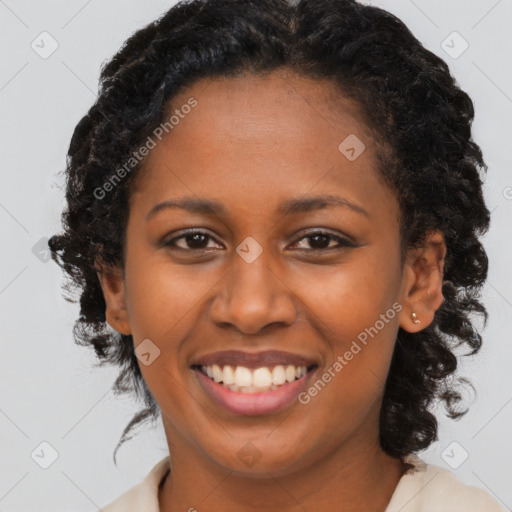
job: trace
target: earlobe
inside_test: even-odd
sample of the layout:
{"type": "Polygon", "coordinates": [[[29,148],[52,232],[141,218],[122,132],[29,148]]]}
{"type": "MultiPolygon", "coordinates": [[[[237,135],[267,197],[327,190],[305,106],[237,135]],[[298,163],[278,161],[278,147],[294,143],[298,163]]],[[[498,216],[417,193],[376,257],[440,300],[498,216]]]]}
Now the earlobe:
{"type": "Polygon", "coordinates": [[[443,303],[444,299],[442,292],[443,277],[446,252],[446,247],[443,234],[437,230],[428,233],[422,246],[409,252],[405,266],[403,277],[402,302],[403,308],[400,314],[400,327],[409,332],[417,332],[427,327],[432,323],[435,313],[443,303]]]}
{"type": "Polygon", "coordinates": [[[125,335],[130,335],[131,331],[126,304],[125,288],[122,269],[96,260],[95,267],[102,290],[106,305],[105,315],[107,323],[118,332],[125,335]]]}

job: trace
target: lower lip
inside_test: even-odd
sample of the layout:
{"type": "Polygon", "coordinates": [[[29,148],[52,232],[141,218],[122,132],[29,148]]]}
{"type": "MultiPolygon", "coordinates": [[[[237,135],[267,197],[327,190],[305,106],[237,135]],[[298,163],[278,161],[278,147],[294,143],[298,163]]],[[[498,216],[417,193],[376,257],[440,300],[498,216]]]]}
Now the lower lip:
{"type": "Polygon", "coordinates": [[[303,377],[290,383],[283,384],[277,390],[259,393],[248,393],[234,392],[215,382],[204,374],[201,370],[195,368],[195,373],[201,386],[206,393],[212,400],[225,409],[233,413],[241,415],[257,415],[270,414],[278,411],[290,405],[304,389],[308,379],[314,370],[309,372],[303,377]]]}

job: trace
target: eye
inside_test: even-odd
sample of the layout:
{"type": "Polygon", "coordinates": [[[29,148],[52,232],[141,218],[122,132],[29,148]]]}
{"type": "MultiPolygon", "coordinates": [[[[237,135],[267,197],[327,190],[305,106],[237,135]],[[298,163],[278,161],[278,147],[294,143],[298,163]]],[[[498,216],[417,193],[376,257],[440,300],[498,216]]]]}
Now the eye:
{"type": "MultiPolygon", "coordinates": [[[[166,241],[162,242],[162,246],[174,248],[190,252],[212,249],[222,245],[216,242],[215,238],[205,231],[193,230],[166,241]]],[[[356,244],[345,237],[324,231],[311,232],[297,240],[294,244],[295,246],[306,240],[310,247],[298,247],[297,250],[316,251],[324,251],[338,249],[345,247],[356,247],[356,244]]]]}
{"type": "Polygon", "coordinates": [[[191,231],[169,240],[162,243],[163,246],[181,249],[190,251],[195,250],[202,250],[215,248],[207,245],[209,241],[214,241],[214,238],[205,231],[191,231]],[[182,242],[180,246],[178,242],[182,242]]]}
{"type": "Polygon", "coordinates": [[[356,244],[342,236],[323,231],[318,231],[314,232],[311,232],[297,240],[296,244],[308,239],[309,248],[299,247],[299,251],[305,249],[308,251],[322,251],[334,249],[339,249],[345,247],[356,247],[356,244]],[[336,242],[334,246],[331,246],[332,242],[336,242]]]}

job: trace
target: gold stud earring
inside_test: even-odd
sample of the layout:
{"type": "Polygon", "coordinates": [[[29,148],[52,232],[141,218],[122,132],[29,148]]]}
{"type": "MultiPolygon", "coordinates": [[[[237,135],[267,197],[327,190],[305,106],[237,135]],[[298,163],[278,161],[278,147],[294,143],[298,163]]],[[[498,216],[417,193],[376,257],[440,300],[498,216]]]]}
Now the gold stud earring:
{"type": "Polygon", "coordinates": [[[415,312],[414,312],[411,313],[412,319],[414,324],[418,324],[422,322],[417,318],[417,316],[415,312]]]}

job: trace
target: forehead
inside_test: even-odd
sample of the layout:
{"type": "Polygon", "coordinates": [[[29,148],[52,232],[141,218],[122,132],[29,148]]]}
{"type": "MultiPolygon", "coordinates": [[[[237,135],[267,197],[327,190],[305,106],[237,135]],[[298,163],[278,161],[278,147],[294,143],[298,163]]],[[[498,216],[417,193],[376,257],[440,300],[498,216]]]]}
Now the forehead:
{"type": "Polygon", "coordinates": [[[287,197],[313,193],[341,191],[348,200],[367,203],[389,201],[388,206],[394,207],[391,191],[385,186],[378,169],[377,156],[378,147],[355,102],[344,96],[333,82],[302,77],[286,70],[278,70],[264,75],[247,74],[242,76],[206,78],[196,82],[173,98],[166,119],[175,114],[175,123],[149,153],[133,189],[135,200],[153,203],[174,197],[195,195],[230,203],[245,200],[246,204],[259,199],[259,207],[271,205],[287,197]],[[191,109],[185,107],[192,97],[197,104],[191,109]]]}

